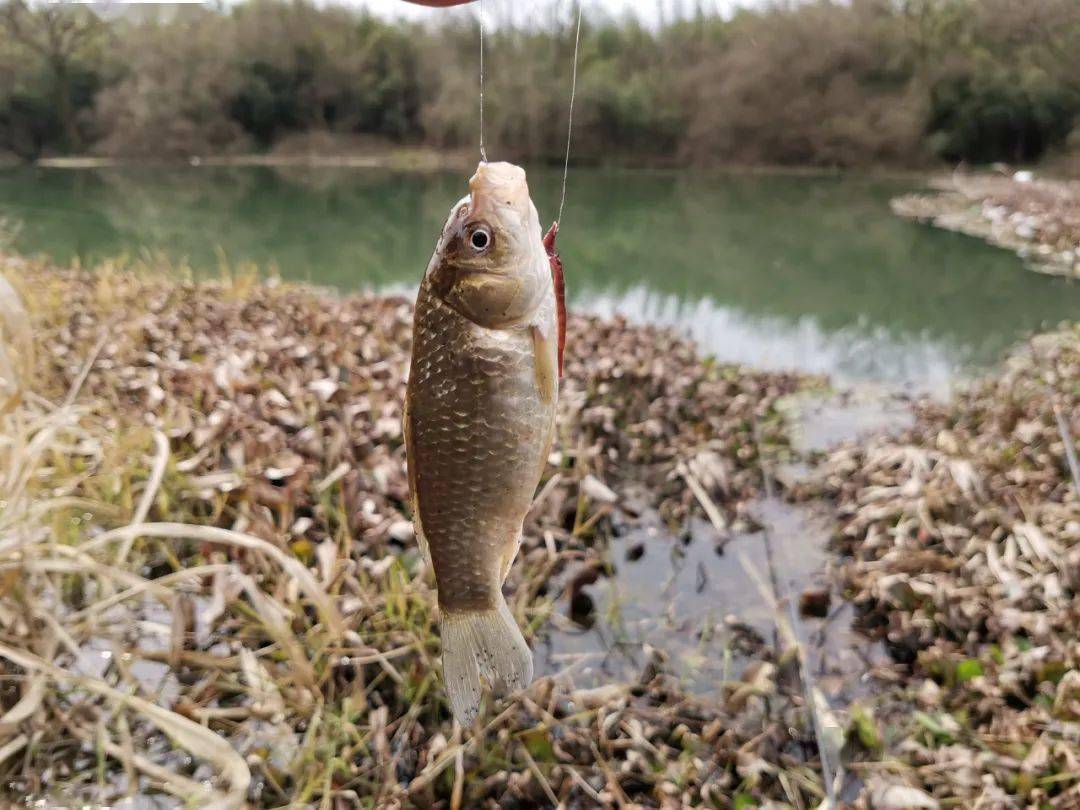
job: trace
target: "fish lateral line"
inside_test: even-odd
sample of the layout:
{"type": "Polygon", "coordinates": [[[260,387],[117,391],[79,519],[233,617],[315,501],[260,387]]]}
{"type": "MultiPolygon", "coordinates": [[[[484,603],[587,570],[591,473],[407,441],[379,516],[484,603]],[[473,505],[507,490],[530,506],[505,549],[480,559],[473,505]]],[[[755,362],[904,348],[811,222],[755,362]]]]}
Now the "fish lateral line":
{"type": "Polygon", "coordinates": [[[563,378],[564,360],[564,354],[566,339],[566,317],[564,267],[560,256],[555,247],[555,242],[559,228],[559,223],[556,219],[542,240],[550,265],[556,301],[557,327],[557,337],[558,377],[563,378]]]}

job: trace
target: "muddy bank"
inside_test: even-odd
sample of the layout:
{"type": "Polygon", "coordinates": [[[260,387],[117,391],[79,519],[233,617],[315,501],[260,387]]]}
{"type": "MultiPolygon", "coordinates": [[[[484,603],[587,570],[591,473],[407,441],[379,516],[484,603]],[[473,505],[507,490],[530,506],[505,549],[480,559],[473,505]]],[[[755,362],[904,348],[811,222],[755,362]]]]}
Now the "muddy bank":
{"type": "Polygon", "coordinates": [[[892,208],[899,215],[984,239],[992,244],[1016,251],[1035,271],[1080,278],[1080,181],[1062,181],[1034,178],[1030,172],[1018,172],[1010,177],[999,175],[955,175],[936,184],[939,190],[933,194],[913,194],[893,199],[892,208]]]}

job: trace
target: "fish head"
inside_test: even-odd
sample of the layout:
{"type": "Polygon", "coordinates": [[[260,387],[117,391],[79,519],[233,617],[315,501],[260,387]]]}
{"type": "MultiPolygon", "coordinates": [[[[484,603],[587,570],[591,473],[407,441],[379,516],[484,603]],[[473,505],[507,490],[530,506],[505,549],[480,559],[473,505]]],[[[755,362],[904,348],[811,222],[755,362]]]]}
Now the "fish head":
{"type": "Polygon", "coordinates": [[[481,162],[469,183],[470,193],[453,207],[428,269],[428,278],[436,295],[459,313],[480,326],[493,329],[503,329],[528,322],[552,286],[542,242],[538,215],[530,198],[524,170],[514,164],[481,162]]]}

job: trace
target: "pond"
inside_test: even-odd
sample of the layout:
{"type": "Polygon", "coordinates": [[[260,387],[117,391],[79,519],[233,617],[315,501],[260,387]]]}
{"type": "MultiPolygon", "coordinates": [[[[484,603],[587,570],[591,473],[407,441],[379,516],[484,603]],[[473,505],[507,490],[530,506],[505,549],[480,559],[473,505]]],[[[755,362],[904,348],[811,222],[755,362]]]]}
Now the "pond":
{"type": "MultiPolygon", "coordinates": [[[[1010,344],[1030,331],[1080,313],[1080,285],[1026,271],[1017,257],[971,238],[901,220],[890,213],[888,199],[918,187],[917,181],[833,176],[584,170],[571,171],[561,248],[566,262],[571,308],[675,326],[722,360],[832,374],[837,383],[868,381],[940,391],[953,379],[992,364],[1010,344]]],[[[308,280],[344,290],[385,289],[411,293],[420,278],[450,205],[466,190],[463,173],[405,173],[367,169],[144,167],[89,170],[18,168],[0,171],[0,216],[22,222],[16,249],[83,261],[152,249],[212,271],[221,256],[276,266],[285,278],[308,280]]],[[[529,174],[534,198],[547,222],[556,208],[561,172],[537,169],[529,174]]]]}

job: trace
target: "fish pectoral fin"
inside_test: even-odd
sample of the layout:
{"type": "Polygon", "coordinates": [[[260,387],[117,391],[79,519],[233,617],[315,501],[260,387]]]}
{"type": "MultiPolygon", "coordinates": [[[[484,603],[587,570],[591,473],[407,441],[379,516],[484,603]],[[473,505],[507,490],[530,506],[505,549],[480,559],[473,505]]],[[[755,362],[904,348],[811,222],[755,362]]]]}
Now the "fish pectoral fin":
{"type": "Polygon", "coordinates": [[[429,570],[434,570],[431,557],[429,546],[423,531],[419,517],[419,513],[414,504],[414,533],[426,565],[429,570]]]}
{"type": "Polygon", "coordinates": [[[500,583],[504,583],[521,546],[522,542],[522,533],[519,531],[516,541],[502,560],[500,583]]]}
{"type": "Polygon", "coordinates": [[[556,393],[558,376],[557,369],[557,349],[554,335],[547,335],[540,326],[535,324],[531,327],[533,339],[534,361],[536,380],[542,402],[549,403],[554,399],[556,393]]]}

